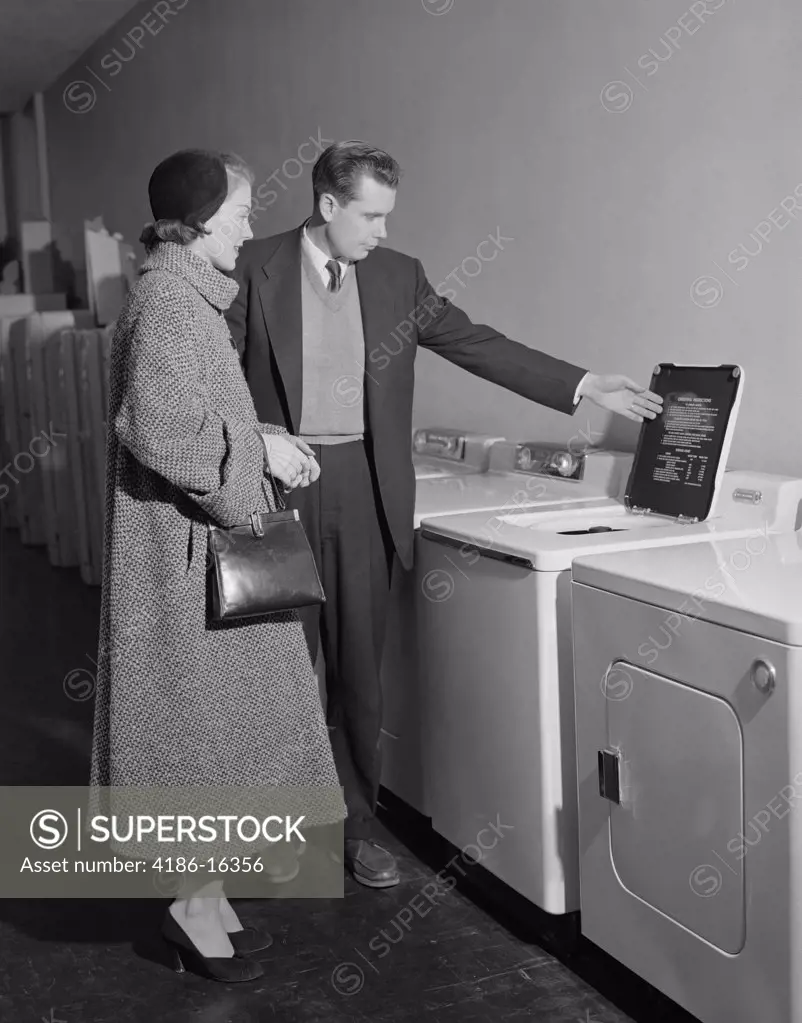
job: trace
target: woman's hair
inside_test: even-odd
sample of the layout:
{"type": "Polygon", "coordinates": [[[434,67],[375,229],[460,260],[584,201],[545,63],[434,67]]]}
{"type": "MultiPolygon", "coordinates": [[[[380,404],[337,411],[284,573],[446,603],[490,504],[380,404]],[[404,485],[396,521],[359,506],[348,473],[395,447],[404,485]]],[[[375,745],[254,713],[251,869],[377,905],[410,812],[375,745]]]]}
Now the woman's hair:
{"type": "MultiPolygon", "coordinates": [[[[200,236],[210,233],[202,223],[193,224],[174,219],[163,219],[146,225],[139,239],[145,248],[146,252],[150,252],[159,242],[173,242],[180,245],[187,245],[200,236]]],[[[221,152],[220,157],[223,161],[227,174],[229,195],[243,181],[253,185],[254,174],[244,160],[234,154],[221,152]]]]}

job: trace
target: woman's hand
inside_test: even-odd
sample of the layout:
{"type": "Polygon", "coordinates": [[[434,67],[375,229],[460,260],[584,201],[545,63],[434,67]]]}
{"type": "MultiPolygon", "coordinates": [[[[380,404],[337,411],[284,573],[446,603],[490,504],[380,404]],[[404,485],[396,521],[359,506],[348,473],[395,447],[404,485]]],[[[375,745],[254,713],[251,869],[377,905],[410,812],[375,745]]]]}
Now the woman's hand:
{"type": "Polygon", "coordinates": [[[305,486],[316,481],[320,475],[320,467],[314,455],[313,449],[305,442],[300,438],[291,435],[287,435],[287,439],[297,447],[302,452],[307,455],[309,468],[306,481],[299,485],[305,486]]]}
{"type": "Polygon", "coordinates": [[[293,489],[299,486],[307,486],[319,477],[320,469],[309,447],[298,438],[282,434],[260,434],[266,453],[269,472],[283,483],[286,489],[293,489]]]}

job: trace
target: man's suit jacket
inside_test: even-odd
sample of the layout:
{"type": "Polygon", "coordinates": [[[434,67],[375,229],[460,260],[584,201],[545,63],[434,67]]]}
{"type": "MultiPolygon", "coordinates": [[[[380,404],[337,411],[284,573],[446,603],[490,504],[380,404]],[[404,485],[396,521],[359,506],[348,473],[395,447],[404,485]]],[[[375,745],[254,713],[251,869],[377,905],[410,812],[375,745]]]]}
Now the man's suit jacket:
{"type": "MultiPolygon", "coordinates": [[[[406,569],[412,564],[415,481],[411,455],[414,358],[420,344],[474,374],[543,405],[570,414],[575,409],[573,398],[585,370],[513,341],[487,326],[473,323],[464,312],[436,294],[417,259],[380,246],[355,265],[361,305],[365,347],[364,402],[366,448],[375,468],[384,511],[399,559],[406,569]]],[[[294,435],[299,432],[302,402],[301,228],[269,238],[244,242],[234,275],[242,287],[226,316],[253,397],[259,421],[281,425],[294,435]]],[[[343,399],[348,401],[362,381],[342,381],[343,399]]]]}

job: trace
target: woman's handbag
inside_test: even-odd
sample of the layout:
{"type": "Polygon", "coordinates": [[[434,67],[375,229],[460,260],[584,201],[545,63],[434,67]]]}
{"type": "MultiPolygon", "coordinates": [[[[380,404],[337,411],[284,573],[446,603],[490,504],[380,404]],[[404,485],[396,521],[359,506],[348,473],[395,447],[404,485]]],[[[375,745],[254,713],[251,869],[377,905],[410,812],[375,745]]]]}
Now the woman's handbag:
{"type": "Polygon", "coordinates": [[[225,528],[213,525],[209,526],[209,549],[212,561],[211,596],[211,613],[214,620],[222,622],[253,617],[325,603],[325,597],[311,548],[297,510],[288,510],[271,474],[271,480],[277,511],[252,512],[249,524],[225,528]]]}

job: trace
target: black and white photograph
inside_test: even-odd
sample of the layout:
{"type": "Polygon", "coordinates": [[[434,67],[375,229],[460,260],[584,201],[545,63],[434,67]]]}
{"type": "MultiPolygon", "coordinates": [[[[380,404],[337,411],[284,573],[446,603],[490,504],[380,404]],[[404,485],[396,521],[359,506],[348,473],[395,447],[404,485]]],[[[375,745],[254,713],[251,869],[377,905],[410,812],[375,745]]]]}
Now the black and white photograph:
{"type": "Polygon", "coordinates": [[[797,389],[802,370],[802,6],[791,0],[0,0],[0,1019],[5,1023],[677,1023],[802,1023],[802,701],[802,486],[797,389]]]}

